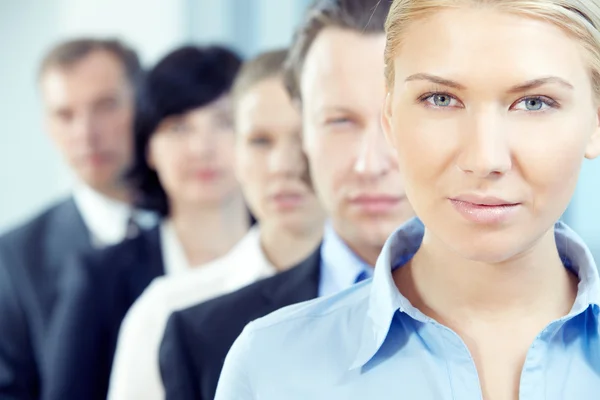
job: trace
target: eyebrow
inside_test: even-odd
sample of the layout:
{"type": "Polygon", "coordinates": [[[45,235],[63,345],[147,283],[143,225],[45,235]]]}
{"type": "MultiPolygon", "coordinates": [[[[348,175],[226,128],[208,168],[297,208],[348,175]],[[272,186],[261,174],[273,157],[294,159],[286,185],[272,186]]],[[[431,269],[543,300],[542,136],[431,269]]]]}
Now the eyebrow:
{"type": "Polygon", "coordinates": [[[315,108],[316,115],[320,118],[322,118],[330,114],[347,114],[354,115],[357,113],[350,108],[345,106],[327,105],[322,105],[319,107],[315,108]]]}
{"type": "Polygon", "coordinates": [[[324,112],[338,112],[342,113],[351,112],[353,111],[349,108],[344,106],[328,106],[326,105],[321,107],[321,111],[324,112]]]}
{"type": "Polygon", "coordinates": [[[447,79],[434,75],[423,73],[417,73],[406,78],[405,81],[406,82],[421,80],[429,81],[434,83],[450,87],[461,90],[465,89],[465,86],[457,82],[447,79]]]}
{"type": "Polygon", "coordinates": [[[572,84],[565,80],[559,77],[553,76],[548,76],[550,77],[545,77],[531,80],[515,86],[509,89],[509,93],[517,93],[526,91],[534,89],[542,86],[548,84],[558,84],[566,88],[570,89],[574,88],[572,84]]]}
{"type": "MultiPolygon", "coordinates": [[[[567,81],[559,77],[553,76],[549,76],[547,77],[539,78],[527,81],[521,84],[515,85],[508,90],[509,93],[518,93],[537,88],[546,84],[558,84],[569,89],[574,89],[573,85],[567,81]]],[[[423,73],[417,73],[406,78],[405,82],[420,80],[424,80],[460,90],[466,89],[466,87],[458,82],[434,75],[423,73]]]]}

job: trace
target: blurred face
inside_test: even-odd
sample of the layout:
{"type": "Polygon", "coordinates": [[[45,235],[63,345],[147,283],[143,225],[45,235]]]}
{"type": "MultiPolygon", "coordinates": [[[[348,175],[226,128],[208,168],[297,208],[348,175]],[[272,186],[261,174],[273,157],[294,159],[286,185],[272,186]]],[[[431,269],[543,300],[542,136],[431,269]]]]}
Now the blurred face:
{"type": "Polygon", "coordinates": [[[303,139],[316,190],[328,213],[338,234],[348,242],[381,247],[389,235],[412,215],[412,210],[405,197],[404,190],[393,151],[386,143],[381,127],[382,99],[385,94],[383,72],[383,54],[385,38],[383,34],[365,35],[340,29],[328,28],[319,34],[307,54],[300,84],[302,100],[304,131],[303,139]]]}
{"type": "Polygon", "coordinates": [[[584,156],[595,157],[598,152],[598,108],[592,89],[585,53],[578,43],[558,28],[548,23],[487,9],[461,9],[436,13],[430,18],[410,26],[395,59],[395,83],[386,102],[385,130],[396,150],[405,179],[407,195],[427,228],[427,237],[468,259],[485,262],[503,262],[524,253],[548,233],[565,209],[572,195],[584,156]]]}
{"type": "Polygon", "coordinates": [[[262,225],[268,224],[284,230],[300,232],[322,228],[324,220],[324,213],[308,181],[308,168],[302,151],[300,130],[301,126],[300,115],[286,92],[281,78],[274,77],[255,84],[238,99],[235,118],[237,135],[236,155],[237,175],[247,200],[256,217],[262,225]]]}
{"type": "Polygon", "coordinates": [[[93,188],[102,192],[111,190],[120,185],[120,177],[131,161],[132,143],[132,124],[134,108],[134,98],[132,89],[128,81],[122,64],[115,56],[105,51],[95,51],[68,68],[54,67],[45,72],[41,79],[41,86],[45,108],[47,130],[78,178],[93,188]]]}
{"type": "Polygon", "coordinates": [[[236,193],[238,188],[233,171],[234,143],[229,97],[224,97],[208,105],[192,110],[184,114],[171,116],[164,119],[156,130],[149,143],[148,154],[148,162],[156,171],[170,203],[177,205],[216,206],[231,198],[236,193]]]}

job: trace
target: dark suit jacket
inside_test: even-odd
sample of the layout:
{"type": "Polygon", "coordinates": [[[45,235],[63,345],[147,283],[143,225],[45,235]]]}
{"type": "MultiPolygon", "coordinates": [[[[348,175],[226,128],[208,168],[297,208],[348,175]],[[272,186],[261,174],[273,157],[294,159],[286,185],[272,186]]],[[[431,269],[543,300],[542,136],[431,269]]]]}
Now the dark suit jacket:
{"type": "Polygon", "coordinates": [[[167,400],[210,400],[214,398],[219,377],[228,351],[247,323],[264,316],[280,308],[317,297],[320,272],[320,249],[317,249],[313,254],[296,267],[267,279],[258,282],[232,293],[175,313],[169,319],[160,350],[160,367],[167,400]]]}
{"type": "Polygon", "coordinates": [[[47,330],[54,308],[58,293],[58,283],[64,271],[65,264],[69,258],[80,252],[91,249],[90,235],[72,199],[68,199],[54,206],[24,225],[0,237],[0,398],[4,400],[12,399],[25,400],[39,398],[41,385],[40,368],[44,351],[47,330]]]}
{"type": "Polygon", "coordinates": [[[151,230],[141,232],[138,236],[102,250],[86,254],[70,266],[71,270],[65,276],[63,294],[57,305],[48,340],[48,351],[44,374],[46,379],[43,388],[43,400],[83,400],[106,399],[111,368],[117,342],[120,325],[128,310],[154,278],[163,274],[164,270],[160,241],[159,226],[151,230]]]}

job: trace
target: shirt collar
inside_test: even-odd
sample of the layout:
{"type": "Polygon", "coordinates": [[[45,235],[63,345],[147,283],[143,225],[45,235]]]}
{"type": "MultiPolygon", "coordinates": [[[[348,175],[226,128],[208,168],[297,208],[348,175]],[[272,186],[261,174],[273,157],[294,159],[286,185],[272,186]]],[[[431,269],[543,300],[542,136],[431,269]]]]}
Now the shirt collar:
{"type": "Polygon", "coordinates": [[[227,276],[227,287],[234,288],[240,287],[247,283],[265,277],[273,275],[277,270],[267,258],[260,243],[260,231],[257,225],[253,226],[247,233],[231,250],[221,257],[194,269],[188,262],[181,244],[170,220],[166,219],[161,225],[161,247],[163,251],[164,268],[167,275],[179,275],[194,270],[202,271],[202,276],[207,280],[211,276],[219,277],[227,276]],[[243,269],[238,268],[243,265],[243,269]]]}
{"type": "Polygon", "coordinates": [[[346,288],[354,284],[358,276],[363,273],[370,277],[373,275],[373,268],[352,251],[335,231],[330,221],[325,224],[321,253],[322,265],[321,282],[335,289],[331,290],[325,290],[325,292],[336,292],[346,288]]]}
{"type": "Polygon", "coordinates": [[[88,186],[83,184],[79,184],[74,188],[73,197],[75,202],[85,224],[91,234],[93,242],[98,246],[102,246],[114,244],[119,242],[126,237],[128,221],[132,213],[132,209],[128,204],[111,199],[95,191],[88,186]]]}
{"type": "MultiPolygon", "coordinates": [[[[419,219],[415,218],[406,223],[390,236],[383,248],[376,265],[374,277],[370,288],[369,303],[366,322],[363,326],[363,330],[358,351],[350,369],[362,367],[375,355],[385,340],[396,312],[399,311],[420,322],[427,322],[431,320],[412,306],[408,300],[398,291],[392,275],[392,271],[408,262],[420,247],[424,233],[424,226],[419,219]]],[[[572,309],[567,318],[581,313],[591,306],[595,308],[596,313],[600,307],[600,279],[598,275],[598,271],[591,253],[581,238],[565,224],[558,221],[555,225],[555,236],[558,250],[564,265],[574,271],[579,277],[578,293],[572,309]]]]}
{"type": "Polygon", "coordinates": [[[172,276],[184,273],[190,270],[190,266],[182,246],[172,225],[169,219],[164,219],[160,227],[160,235],[162,254],[163,254],[164,270],[166,275],[172,276]]]}
{"type": "Polygon", "coordinates": [[[572,229],[562,222],[558,222],[555,226],[555,239],[558,251],[564,265],[578,275],[579,279],[578,289],[576,299],[569,315],[577,315],[584,311],[590,306],[600,309],[600,279],[598,274],[598,270],[591,252],[581,237],[575,233],[572,229]]]}
{"type": "Polygon", "coordinates": [[[240,241],[226,256],[227,264],[231,266],[232,270],[229,276],[228,286],[231,290],[245,285],[250,282],[270,276],[274,275],[277,271],[275,267],[268,259],[262,247],[260,231],[259,225],[254,225],[240,241]],[[238,267],[243,265],[243,269],[238,267]]]}

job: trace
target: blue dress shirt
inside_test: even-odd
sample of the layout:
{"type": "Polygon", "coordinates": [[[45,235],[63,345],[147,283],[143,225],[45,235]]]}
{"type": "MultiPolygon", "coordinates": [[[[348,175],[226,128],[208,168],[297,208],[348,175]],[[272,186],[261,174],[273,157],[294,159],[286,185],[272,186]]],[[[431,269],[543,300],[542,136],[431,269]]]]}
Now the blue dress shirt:
{"type": "Polygon", "coordinates": [[[325,296],[334,294],[349,287],[355,283],[373,276],[373,267],[356,255],[345,243],[334,230],[330,222],[325,224],[323,239],[321,249],[321,260],[319,290],[319,296],[325,296]]]}
{"type": "MultiPolygon", "coordinates": [[[[391,271],[411,258],[420,245],[424,230],[422,224],[416,219],[404,225],[389,238],[378,261],[373,278],[334,295],[287,307],[249,324],[233,346],[227,357],[216,394],[216,400],[363,400],[367,399],[438,400],[482,400],[482,393],[475,365],[466,346],[457,334],[416,310],[398,291],[393,281],[391,271]]],[[[600,286],[598,273],[590,252],[580,238],[564,224],[558,222],[555,228],[558,250],[565,264],[577,274],[580,281],[575,302],[569,314],[549,324],[538,336],[530,348],[522,371],[519,400],[584,400],[600,399],[600,339],[599,316],[600,286]]]]}

